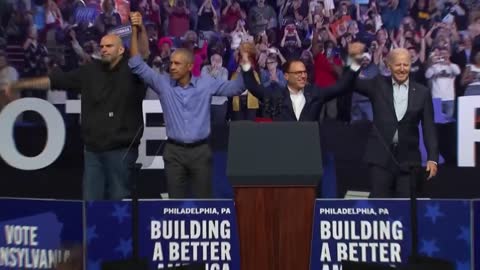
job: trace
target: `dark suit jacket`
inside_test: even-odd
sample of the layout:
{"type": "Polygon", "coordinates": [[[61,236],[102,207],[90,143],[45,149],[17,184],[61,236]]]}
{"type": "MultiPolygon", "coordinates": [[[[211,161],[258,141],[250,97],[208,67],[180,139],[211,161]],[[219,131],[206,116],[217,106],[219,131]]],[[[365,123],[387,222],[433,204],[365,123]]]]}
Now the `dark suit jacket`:
{"type": "MultiPolygon", "coordinates": [[[[297,121],[293,108],[288,88],[286,87],[276,90],[268,89],[257,83],[254,77],[252,70],[246,72],[242,72],[246,88],[256,97],[262,102],[263,106],[267,108],[267,112],[274,121],[297,121]]],[[[299,121],[318,121],[321,109],[323,104],[346,92],[353,89],[354,84],[359,72],[354,72],[348,69],[334,86],[326,88],[320,88],[313,85],[307,85],[304,90],[305,104],[300,116],[299,121]]]]}
{"type": "Polygon", "coordinates": [[[409,82],[408,103],[407,111],[401,121],[398,121],[396,116],[393,97],[393,86],[391,77],[384,77],[378,76],[369,80],[362,80],[358,79],[356,83],[356,89],[364,95],[369,97],[372,104],[374,114],[373,125],[372,129],[369,135],[365,156],[367,162],[382,166],[386,168],[397,168],[399,164],[406,165],[420,165],[421,161],[421,156],[419,150],[419,131],[418,127],[420,122],[422,123],[423,136],[428,155],[428,160],[438,162],[438,146],[436,130],[434,120],[432,97],[429,89],[422,85],[415,82],[410,78],[409,82]],[[390,146],[397,128],[398,130],[398,155],[396,160],[398,164],[394,160],[390,150],[390,146]]]}

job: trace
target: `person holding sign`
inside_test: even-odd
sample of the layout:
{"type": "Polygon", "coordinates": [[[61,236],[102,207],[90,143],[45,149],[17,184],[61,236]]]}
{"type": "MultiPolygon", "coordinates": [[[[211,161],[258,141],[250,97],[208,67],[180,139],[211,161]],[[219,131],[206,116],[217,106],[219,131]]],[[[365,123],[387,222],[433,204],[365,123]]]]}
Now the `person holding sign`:
{"type": "Polygon", "coordinates": [[[436,130],[434,123],[432,97],[429,89],[409,78],[411,58],[407,49],[399,48],[391,51],[388,56],[387,63],[392,75],[388,77],[379,76],[368,80],[357,80],[356,87],[360,93],[368,97],[372,104],[374,115],[372,130],[367,143],[366,154],[366,160],[369,164],[369,172],[372,183],[371,197],[378,198],[387,198],[394,197],[405,198],[410,196],[410,170],[414,167],[421,167],[421,157],[419,149],[419,132],[418,127],[421,121],[428,161],[425,168],[429,179],[435,176],[437,172],[437,163],[439,154],[436,130]]]}
{"type": "Polygon", "coordinates": [[[217,80],[209,75],[197,77],[192,77],[193,59],[192,51],[185,49],[176,49],[171,56],[170,74],[157,73],[145,63],[139,55],[137,37],[137,28],[142,27],[142,18],[140,12],[131,13],[132,30],[130,68],[151,88],[157,93],[162,107],[166,124],[167,141],[163,156],[165,164],[165,169],[167,184],[167,190],[170,198],[184,198],[188,197],[201,198],[208,198],[212,196],[211,186],[212,176],[212,152],[208,143],[210,132],[210,108],[212,96],[234,96],[239,95],[246,89],[241,75],[236,80],[228,81],[217,80]]]}
{"type": "MultiPolygon", "coordinates": [[[[106,35],[100,40],[101,60],[93,60],[77,69],[69,72],[54,70],[49,76],[23,80],[6,86],[6,93],[11,96],[22,89],[35,89],[39,90],[58,89],[80,92],[82,96],[81,101],[82,112],[81,117],[82,129],[85,146],[84,157],[83,194],[84,200],[102,200],[106,199],[117,200],[129,197],[131,190],[130,178],[132,165],[136,162],[138,155],[138,147],[143,131],[143,123],[142,104],[146,88],[140,79],[132,73],[128,65],[128,56],[122,44],[122,40],[117,35],[106,35]]],[[[140,37],[143,57],[148,57],[148,42],[146,31],[142,26],[140,37]]]]}

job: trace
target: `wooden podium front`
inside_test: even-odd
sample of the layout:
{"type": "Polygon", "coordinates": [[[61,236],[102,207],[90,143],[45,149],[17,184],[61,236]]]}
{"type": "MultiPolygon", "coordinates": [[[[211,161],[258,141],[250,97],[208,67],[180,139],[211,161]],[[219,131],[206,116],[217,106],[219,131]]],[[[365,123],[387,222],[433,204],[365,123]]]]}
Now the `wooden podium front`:
{"type": "Polygon", "coordinates": [[[323,174],[322,161],[318,123],[312,122],[288,122],[254,123],[248,121],[230,122],[227,168],[227,177],[234,188],[240,246],[240,261],[242,270],[308,270],[309,266],[316,188],[323,174]]]}
{"type": "Polygon", "coordinates": [[[309,265],[316,189],[310,186],[274,187],[234,187],[240,245],[241,270],[309,270],[309,265]]]}

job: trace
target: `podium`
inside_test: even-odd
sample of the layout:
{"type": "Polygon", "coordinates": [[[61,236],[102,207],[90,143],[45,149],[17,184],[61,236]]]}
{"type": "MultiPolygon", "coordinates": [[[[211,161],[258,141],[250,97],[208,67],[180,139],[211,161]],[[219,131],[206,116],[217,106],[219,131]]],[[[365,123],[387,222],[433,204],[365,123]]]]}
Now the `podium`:
{"type": "Polygon", "coordinates": [[[312,122],[281,122],[263,123],[245,122],[231,122],[230,129],[227,168],[227,175],[234,189],[235,203],[239,233],[240,245],[240,261],[242,270],[260,269],[265,270],[308,270],[309,266],[316,187],[322,175],[322,163],[318,123],[312,122]]]}

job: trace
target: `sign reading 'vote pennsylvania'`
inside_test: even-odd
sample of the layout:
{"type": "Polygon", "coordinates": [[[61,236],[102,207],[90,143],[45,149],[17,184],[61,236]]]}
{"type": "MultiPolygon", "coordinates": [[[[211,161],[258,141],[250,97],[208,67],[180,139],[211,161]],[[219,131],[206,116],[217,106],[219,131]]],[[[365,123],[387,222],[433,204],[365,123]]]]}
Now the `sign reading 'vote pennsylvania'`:
{"type": "Polygon", "coordinates": [[[71,248],[81,249],[83,237],[82,222],[82,202],[69,201],[33,200],[0,199],[0,227],[2,232],[0,235],[0,269],[53,269],[59,265],[66,262],[71,255],[71,248]]]}
{"type": "MultiPolygon", "coordinates": [[[[196,201],[162,200],[160,201],[141,201],[139,209],[139,250],[141,257],[148,259],[151,269],[160,269],[187,264],[193,262],[205,262],[207,270],[239,270],[239,248],[233,200],[196,201]]],[[[87,270],[98,270],[102,261],[126,258],[132,255],[130,202],[94,202],[87,205],[87,235],[88,247],[87,270]]]]}
{"type": "MultiPolygon", "coordinates": [[[[409,200],[324,200],[316,202],[314,224],[312,241],[311,270],[340,270],[342,261],[367,262],[389,265],[398,265],[406,263],[411,252],[411,234],[409,200]]],[[[418,205],[419,245],[419,252],[424,255],[446,259],[454,263],[457,270],[467,270],[471,268],[472,262],[470,247],[471,228],[470,221],[470,205],[468,201],[429,200],[421,200],[418,205]]]]}

